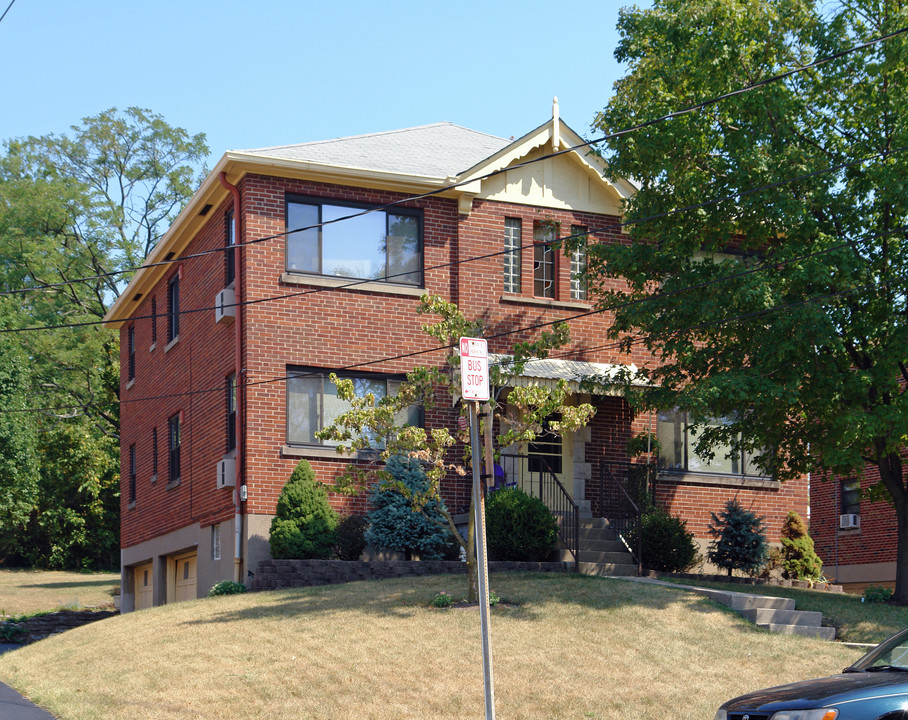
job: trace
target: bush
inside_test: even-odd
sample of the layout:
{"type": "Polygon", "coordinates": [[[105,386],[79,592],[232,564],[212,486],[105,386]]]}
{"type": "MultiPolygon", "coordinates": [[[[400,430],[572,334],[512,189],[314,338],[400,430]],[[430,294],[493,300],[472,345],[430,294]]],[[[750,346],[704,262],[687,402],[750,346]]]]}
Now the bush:
{"type": "Polygon", "coordinates": [[[367,525],[366,519],[361,515],[350,514],[342,517],[337,527],[336,534],[336,543],[334,549],[334,554],[337,559],[348,561],[358,561],[366,547],[365,532],[367,525]]]}
{"type": "Polygon", "coordinates": [[[757,517],[754,513],[745,510],[735,498],[727,503],[724,511],[718,516],[712,512],[712,521],[709,526],[709,533],[715,538],[711,544],[708,553],[709,562],[727,570],[730,577],[735,569],[750,573],[758,572],[765,562],[768,550],[762,518],[757,517]]]}
{"type": "Polygon", "coordinates": [[[885,603],[889,601],[893,593],[892,589],[874,585],[869,585],[865,590],[862,598],[862,602],[885,603]]]}
{"type": "Polygon", "coordinates": [[[226,580],[217,583],[208,591],[207,596],[211,597],[223,595],[229,595],[245,593],[247,589],[243,583],[226,580]]]}
{"type": "Polygon", "coordinates": [[[326,489],[317,484],[314,472],[307,461],[301,460],[282,490],[278,500],[276,515],[271,524],[270,535],[271,555],[277,559],[325,559],[330,557],[335,544],[338,521],[337,513],[329,506],[326,489]]]}
{"type": "Polygon", "coordinates": [[[550,556],[557,540],[557,524],[551,512],[541,500],[528,495],[519,488],[500,490],[490,493],[486,501],[486,524],[488,555],[490,560],[533,561],[545,561],[550,556]]]}
{"type": "Polygon", "coordinates": [[[783,576],[788,579],[807,580],[818,580],[822,574],[822,561],[816,554],[813,540],[809,536],[807,526],[797,512],[790,511],[784,523],[780,540],[782,545],[782,560],[783,576]]]}
{"type": "Polygon", "coordinates": [[[439,503],[434,500],[414,505],[413,498],[418,498],[429,491],[429,483],[418,461],[410,457],[393,456],[386,461],[385,469],[391,476],[393,480],[378,485],[370,496],[371,509],[367,516],[369,526],[365,533],[365,540],[375,547],[403,553],[409,561],[415,553],[423,560],[443,559],[452,533],[443,524],[446,520],[439,510],[439,503]]]}
{"type": "MultiPolygon", "coordinates": [[[[663,572],[685,572],[698,564],[702,558],[699,554],[693,533],[687,530],[685,521],[671,515],[665,509],[655,508],[644,514],[641,520],[642,538],[641,549],[643,566],[648,569],[663,572]]],[[[636,531],[630,533],[629,541],[632,548],[636,553],[636,531]]]]}

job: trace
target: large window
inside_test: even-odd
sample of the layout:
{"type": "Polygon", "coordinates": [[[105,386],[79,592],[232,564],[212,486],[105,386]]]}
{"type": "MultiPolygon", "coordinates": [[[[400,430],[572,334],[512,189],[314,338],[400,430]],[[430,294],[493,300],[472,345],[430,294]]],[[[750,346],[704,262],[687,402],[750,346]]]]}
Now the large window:
{"type": "MultiPolygon", "coordinates": [[[[289,445],[303,445],[312,444],[332,446],[337,444],[315,438],[315,432],[332,424],[334,420],[350,408],[349,403],[338,398],[336,386],[330,380],[327,372],[299,370],[290,372],[290,378],[287,383],[287,441],[289,445]]],[[[387,395],[396,393],[401,380],[378,375],[374,376],[351,376],[357,396],[364,397],[371,392],[377,400],[387,395]]],[[[413,407],[397,420],[403,424],[416,425],[421,424],[419,408],[413,407]]],[[[376,438],[374,447],[381,447],[383,443],[380,438],[376,438]]]]}
{"type": "Polygon", "coordinates": [[[167,312],[168,328],[167,339],[169,343],[179,336],[179,322],[180,318],[179,303],[179,275],[175,274],[170,280],[168,284],[168,305],[167,312]]]}
{"type": "Polygon", "coordinates": [[[168,423],[169,468],[169,483],[174,483],[180,480],[181,474],[180,450],[181,448],[181,428],[180,415],[178,414],[169,418],[168,423]]]}
{"type": "MultiPolygon", "coordinates": [[[[688,425],[687,414],[681,411],[665,411],[658,414],[658,437],[660,444],[660,465],[663,469],[679,471],[758,476],[763,474],[754,463],[751,454],[741,451],[733,451],[730,445],[718,446],[714,448],[714,455],[711,460],[696,453],[694,448],[697,437],[697,430],[688,425]]],[[[708,424],[715,426],[722,425],[722,420],[715,420],[708,424]]]]}
{"type": "Polygon", "coordinates": [[[552,244],[556,239],[555,227],[549,224],[543,224],[539,223],[534,226],[534,297],[555,298],[555,250],[552,244]]]}
{"type": "Polygon", "coordinates": [[[522,224],[520,218],[506,218],[504,230],[504,250],[503,259],[504,293],[520,293],[521,289],[521,242],[522,224]]]}
{"type": "Polygon", "coordinates": [[[286,266],[288,271],[422,286],[423,253],[422,248],[421,217],[419,211],[399,209],[385,211],[379,210],[358,215],[368,208],[363,206],[330,204],[303,198],[292,198],[287,201],[286,223],[289,233],[286,243],[286,266]],[[339,219],[352,215],[357,216],[344,220],[339,219]]]}
{"type": "Polygon", "coordinates": [[[587,228],[580,226],[572,226],[571,231],[572,238],[582,238],[583,244],[576,247],[572,250],[570,267],[571,273],[570,295],[572,300],[587,300],[587,284],[584,276],[587,269],[587,228]]]}

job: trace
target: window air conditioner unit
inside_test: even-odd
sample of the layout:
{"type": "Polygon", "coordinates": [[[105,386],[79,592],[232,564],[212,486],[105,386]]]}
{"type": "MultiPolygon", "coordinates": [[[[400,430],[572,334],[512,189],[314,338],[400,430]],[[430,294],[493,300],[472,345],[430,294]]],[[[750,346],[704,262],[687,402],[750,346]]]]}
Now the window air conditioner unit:
{"type": "Polygon", "coordinates": [[[839,519],[840,525],[840,529],[845,529],[860,528],[860,514],[842,514],[839,519]]]}
{"type": "Polygon", "coordinates": [[[235,459],[222,459],[217,464],[217,488],[220,489],[228,487],[234,487],[236,482],[235,463],[235,459]]]}
{"type": "Polygon", "coordinates": [[[217,293],[215,301],[215,322],[220,322],[235,318],[236,311],[235,300],[235,291],[231,288],[226,288],[217,293]]]}

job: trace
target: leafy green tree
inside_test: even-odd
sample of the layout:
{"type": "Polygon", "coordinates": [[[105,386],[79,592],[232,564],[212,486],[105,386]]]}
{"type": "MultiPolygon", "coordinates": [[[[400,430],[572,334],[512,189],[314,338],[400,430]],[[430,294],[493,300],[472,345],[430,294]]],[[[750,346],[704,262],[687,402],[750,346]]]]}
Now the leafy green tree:
{"type": "Polygon", "coordinates": [[[822,574],[822,561],[815,552],[814,542],[808,533],[808,528],[798,513],[790,510],[784,523],[780,540],[782,545],[782,565],[784,577],[801,580],[815,580],[820,578],[822,574]]]}
{"type": "Polygon", "coordinates": [[[365,534],[365,540],[376,547],[404,553],[409,561],[414,553],[424,560],[443,559],[448,543],[450,532],[438,507],[438,501],[434,499],[426,501],[416,513],[413,508],[413,497],[422,495],[428,491],[429,483],[417,459],[405,456],[393,456],[385,463],[385,470],[392,477],[390,481],[377,484],[370,495],[371,509],[367,516],[369,526],[365,534]]]}
{"type": "Polygon", "coordinates": [[[737,500],[733,499],[727,503],[724,510],[718,516],[712,512],[712,521],[709,526],[709,533],[714,537],[707,554],[708,560],[719,567],[727,570],[729,577],[735,569],[752,574],[760,569],[767,558],[768,550],[762,518],[758,517],[752,512],[744,509],[737,500]]]}
{"type": "Polygon", "coordinates": [[[330,506],[325,488],[317,482],[314,471],[306,460],[301,460],[282,489],[277,504],[276,513],[270,528],[270,543],[271,553],[274,558],[326,559],[331,557],[336,539],[336,530],[339,520],[337,513],[330,506]]]}
{"type": "Polygon", "coordinates": [[[203,134],[192,136],[147,110],[131,108],[124,111],[109,110],[85,119],[68,134],[8,140],[0,157],[0,291],[11,292],[41,288],[9,297],[16,309],[5,312],[3,329],[29,360],[31,380],[29,406],[41,410],[34,414],[40,440],[40,483],[27,528],[18,533],[21,558],[38,565],[108,564],[103,558],[115,558],[118,541],[119,341],[116,333],[95,324],[104,316],[132,274],[123,270],[140,264],[190,196],[200,176],[199,169],[207,153],[203,134]],[[76,325],[67,329],[14,331],[63,323],[76,325]],[[89,278],[71,285],[66,282],[79,278],[89,278]]]}
{"type": "MultiPolygon", "coordinates": [[[[322,439],[336,441],[338,453],[367,452],[375,461],[367,463],[350,463],[335,485],[340,492],[357,493],[372,483],[392,481],[384,466],[387,459],[395,455],[405,455],[420,460],[429,484],[424,492],[412,492],[399,485],[399,489],[410,496],[413,511],[424,513],[427,506],[437,508],[454,537],[465,551],[468,568],[468,601],[475,602],[478,597],[478,569],[475,550],[474,513],[471,505],[467,538],[462,537],[442,499],[441,481],[449,473],[466,474],[465,464],[450,458],[452,449],[459,440],[465,445],[465,458],[470,457],[469,434],[442,427],[424,428],[407,424],[407,410],[416,404],[430,411],[443,396],[445,404],[460,394],[459,367],[460,357],[451,353],[445,367],[419,367],[409,373],[396,394],[377,399],[371,393],[358,398],[351,380],[331,376],[337,387],[338,398],[350,404],[351,409],[317,434],[322,439]]],[[[589,403],[567,406],[568,388],[563,381],[553,388],[535,387],[510,387],[509,377],[517,376],[532,357],[546,357],[549,350],[567,343],[569,336],[566,324],[558,324],[549,332],[542,332],[536,340],[516,343],[510,360],[490,366],[490,386],[495,389],[492,407],[504,430],[497,438],[499,448],[531,440],[543,431],[543,422],[555,413],[560,413],[561,420],[548,424],[553,432],[570,432],[587,424],[596,410],[589,403]],[[501,394],[507,388],[507,404],[516,409],[512,417],[498,412],[501,394]]],[[[417,313],[439,317],[439,322],[424,325],[423,330],[446,347],[455,347],[460,337],[481,337],[485,330],[482,323],[468,321],[456,305],[438,296],[427,294],[422,296],[417,313]]],[[[490,467],[493,448],[487,447],[490,467]]]]}
{"type": "Polygon", "coordinates": [[[16,537],[10,530],[21,525],[27,521],[38,493],[37,430],[33,415],[23,411],[28,408],[30,400],[30,378],[27,360],[16,344],[7,337],[0,334],[0,563],[15,549],[16,537]]]}
{"type": "MultiPolygon", "coordinates": [[[[908,602],[908,483],[904,454],[908,439],[908,191],[908,34],[903,33],[812,68],[609,140],[604,151],[612,176],[634,178],[640,188],[626,206],[628,243],[591,246],[587,284],[594,289],[624,278],[627,290],[599,293],[598,307],[615,309],[612,335],[626,350],[643,344],[658,360],[642,372],[653,383],[635,397],[642,407],[686,410],[696,433],[697,452],[707,455],[724,445],[747,453],[762,470],[780,480],[822,470],[854,474],[871,465],[880,472],[875,492],[892,500],[898,527],[896,599],[908,602]]],[[[621,12],[616,58],[630,68],[595,124],[607,132],[646,122],[884,36],[908,25],[908,6],[898,0],[854,0],[826,3],[797,0],[656,0],[650,9],[629,8],[621,12]]]]}

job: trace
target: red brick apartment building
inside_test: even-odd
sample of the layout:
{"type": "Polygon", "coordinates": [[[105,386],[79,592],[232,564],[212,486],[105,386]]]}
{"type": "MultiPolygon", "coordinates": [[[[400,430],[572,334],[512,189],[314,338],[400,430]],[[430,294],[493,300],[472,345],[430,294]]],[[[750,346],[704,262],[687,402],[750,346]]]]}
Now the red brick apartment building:
{"type": "MultiPolygon", "coordinates": [[[[432,292],[458,304],[468,318],[483,318],[491,333],[587,313],[593,306],[574,274],[586,260],[580,251],[569,258],[538,242],[550,239],[553,225],[564,235],[582,228],[593,242],[627,242],[619,224],[623,200],[635,190],[630,182],[607,182],[602,161],[582,146],[583,139],[558,119],[556,104],[551,120],[513,141],[445,123],[326,141],[226,153],[186,206],[105,319],[121,332],[122,606],[125,611],[201,596],[220,579],[246,580],[269,553],[269,527],[281,487],[301,458],[309,460],[321,480],[329,483],[346,461],[312,434],[341,410],[326,374],[341,368],[375,393],[389,392],[413,366],[443,362],[443,352],[381,360],[434,347],[415,312],[421,293],[432,292]],[[374,211],[336,224],[331,220],[370,209],[374,211]]],[[[562,376],[598,410],[590,428],[522,450],[547,455],[584,515],[601,516],[602,463],[627,461],[626,444],[631,435],[658,427],[668,456],[657,486],[658,501],[686,519],[698,537],[705,537],[710,514],[733,496],[762,513],[776,534],[788,509],[807,510],[807,482],[783,484],[749,473],[743,458],[705,464],[690,451],[682,418],[671,415],[634,417],[619,391],[584,396],[576,378],[648,360],[603,348],[610,317],[605,312],[570,321],[572,342],[557,358],[530,364],[520,382],[545,383],[562,376]]],[[[453,477],[443,489],[452,509],[467,505],[469,487],[453,477]]],[[[424,415],[425,426],[456,423],[455,409],[443,408],[424,415]]],[[[364,512],[365,499],[331,496],[339,510],[364,512]]],[[[490,352],[505,353],[529,332],[490,342],[490,352]]]]}
{"type": "MultiPolygon", "coordinates": [[[[810,529],[818,554],[823,561],[824,575],[845,586],[847,592],[862,592],[870,584],[894,589],[896,573],[897,539],[898,532],[896,512],[892,503],[886,500],[871,500],[861,493],[879,482],[879,470],[873,466],[867,466],[860,475],[841,477],[820,475],[812,479],[810,491],[811,513],[810,529]]],[[[903,454],[903,462],[908,462],[908,454],[903,454]]]]}

